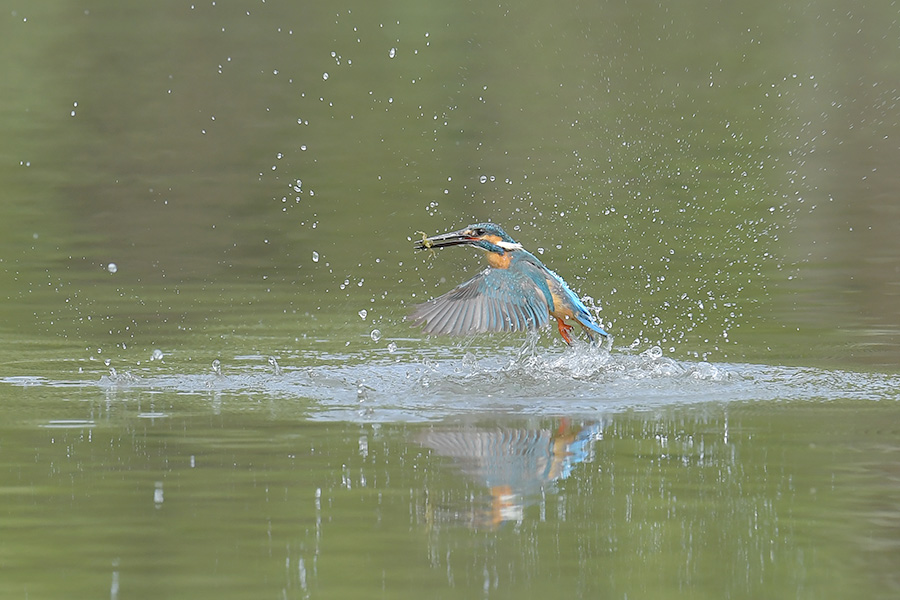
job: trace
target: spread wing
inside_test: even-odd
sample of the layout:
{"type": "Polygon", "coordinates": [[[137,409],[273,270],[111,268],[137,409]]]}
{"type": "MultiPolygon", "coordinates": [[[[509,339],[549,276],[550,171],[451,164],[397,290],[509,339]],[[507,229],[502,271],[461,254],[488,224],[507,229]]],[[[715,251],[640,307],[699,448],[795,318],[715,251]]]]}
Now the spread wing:
{"type": "Polygon", "coordinates": [[[537,283],[542,276],[538,268],[529,264],[513,271],[507,269],[487,268],[471,279],[443,295],[418,306],[408,318],[415,325],[424,325],[424,331],[429,334],[461,335],[475,333],[516,331],[538,328],[548,324],[549,312],[547,296],[537,283]]]}

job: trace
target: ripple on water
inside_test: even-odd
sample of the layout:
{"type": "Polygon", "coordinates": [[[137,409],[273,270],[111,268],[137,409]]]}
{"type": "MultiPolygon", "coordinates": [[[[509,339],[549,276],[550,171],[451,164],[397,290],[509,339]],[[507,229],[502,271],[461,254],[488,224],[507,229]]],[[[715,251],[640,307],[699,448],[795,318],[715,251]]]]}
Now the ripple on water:
{"type": "Polygon", "coordinates": [[[95,424],[94,420],[71,419],[58,419],[56,420],[51,420],[45,423],[38,425],[42,428],[51,429],[76,429],[93,428],[95,424]]]}
{"type": "Polygon", "coordinates": [[[282,356],[282,364],[267,356],[224,359],[196,373],[180,373],[174,361],[146,363],[134,369],[111,369],[94,382],[28,377],[1,378],[0,382],[18,386],[98,386],[110,393],[144,391],[189,394],[225,393],[240,397],[308,400],[310,418],[349,420],[431,420],[457,414],[488,412],[515,412],[525,414],[595,413],[670,404],[771,400],[899,399],[900,377],[895,375],[783,366],[682,361],[668,357],[656,348],[639,353],[626,350],[611,351],[582,344],[566,349],[526,347],[504,353],[471,351],[449,358],[385,351],[320,360],[312,367],[307,360],[282,356]]]}

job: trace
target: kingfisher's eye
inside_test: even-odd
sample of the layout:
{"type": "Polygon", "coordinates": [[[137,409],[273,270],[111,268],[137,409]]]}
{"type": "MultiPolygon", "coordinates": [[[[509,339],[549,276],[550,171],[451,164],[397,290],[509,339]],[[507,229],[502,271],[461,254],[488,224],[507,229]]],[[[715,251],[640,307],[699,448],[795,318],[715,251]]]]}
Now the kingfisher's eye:
{"type": "Polygon", "coordinates": [[[480,237],[484,235],[485,235],[485,230],[481,228],[477,228],[472,231],[472,232],[476,237],[480,237]]]}

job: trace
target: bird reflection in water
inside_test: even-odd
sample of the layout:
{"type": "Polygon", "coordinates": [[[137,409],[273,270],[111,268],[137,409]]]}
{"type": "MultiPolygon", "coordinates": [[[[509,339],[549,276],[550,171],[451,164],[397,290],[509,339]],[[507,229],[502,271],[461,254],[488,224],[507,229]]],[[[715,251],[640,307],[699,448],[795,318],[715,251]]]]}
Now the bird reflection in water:
{"type": "Polygon", "coordinates": [[[593,450],[593,442],[602,438],[601,423],[575,424],[564,417],[556,428],[518,428],[463,426],[458,429],[430,429],[420,434],[417,440],[421,445],[431,449],[439,456],[451,458],[458,469],[477,484],[485,486],[490,492],[490,506],[480,508],[473,503],[471,510],[461,512],[435,506],[429,500],[426,506],[426,520],[432,525],[442,521],[466,521],[470,526],[496,528],[506,521],[522,522],[527,504],[540,496],[547,487],[571,474],[573,466],[582,462],[590,462],[593,450]]]}

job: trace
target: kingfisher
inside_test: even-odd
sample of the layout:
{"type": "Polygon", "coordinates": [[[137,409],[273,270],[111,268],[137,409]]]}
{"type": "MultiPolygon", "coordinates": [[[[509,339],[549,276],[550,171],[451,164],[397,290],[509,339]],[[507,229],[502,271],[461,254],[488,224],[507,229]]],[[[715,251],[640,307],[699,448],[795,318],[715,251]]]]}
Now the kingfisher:
{"type": "Polygon", "coordinates": [[[573,321],[581,326],[592,342],[596,342],[595,333],[606,338],[609,334],[596,323],[587,308],[561,277],[547,267],[535,256],[527,251],[498,225],[491,223],[477,223],[456,231],[428,237],[423,232],[422,239],[415,242],[416,249],[421,250],[467,245],[486,251],[488,267],[471,279],[442,295],[417,306],[407,318],[415,326],[424,325],[423,331],[429,334],[463,335],[471,333],[500,332],[538,329],[547,325],[551,317],[556,319],[558,330],[566,344],[571,345],[573,341],[571,333],[575,327],[567,322],[573,321]]]}

